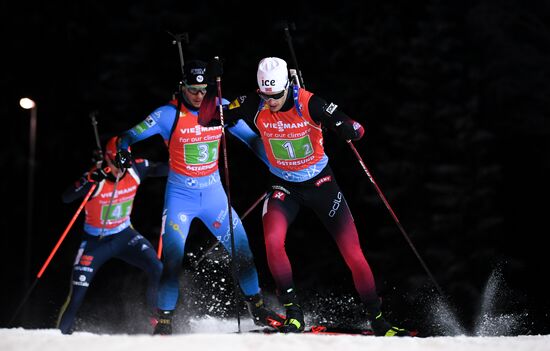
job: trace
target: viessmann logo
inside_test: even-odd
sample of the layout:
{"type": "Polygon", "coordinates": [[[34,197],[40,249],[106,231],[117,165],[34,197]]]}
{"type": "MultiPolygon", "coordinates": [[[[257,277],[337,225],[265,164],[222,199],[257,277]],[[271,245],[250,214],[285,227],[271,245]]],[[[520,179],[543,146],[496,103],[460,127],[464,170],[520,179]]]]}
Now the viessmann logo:
{"type": "Polygon", "coordinates": [[[202,134],[202,132],[210,131],[214,130],[221,129],[221,126],[209,127],[203,127],[199,125],[198,125],[193,128],[180,128],[180,132],[183,134],[194,134],[198,136],[202,134]]]}
{"type": "MultiPolygon", "coordinates": [[[[126,189],[117,190],[114,196],[115,198],[121,195],[135,191],[137,188],[138,187],[134,185],[126,189]]],[[[101,198],[111,197],[111,193],[110,192],[108,193],[104,193],[100,194],[101,198]]]]}
{"type": "Polygon", "coordinates": [[[263,124],[264,128],[269,129],[276,129],[280,132],[282,132],[286,129],[298,129],[302,128],[307,127],[307,123],[306,122],[294,123],[285,123],[281,121],[279,121],[275,123],[265,122],[263,124]]]}

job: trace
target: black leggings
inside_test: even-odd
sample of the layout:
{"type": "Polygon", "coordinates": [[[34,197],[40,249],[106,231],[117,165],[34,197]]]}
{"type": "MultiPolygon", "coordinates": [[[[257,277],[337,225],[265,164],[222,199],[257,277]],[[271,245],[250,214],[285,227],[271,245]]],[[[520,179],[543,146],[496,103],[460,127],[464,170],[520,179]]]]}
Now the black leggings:
{"type": "Polygon", "coordinates": [[[311,208],[334,239],[344,260],[351,271],[355,287],[362,301],[366,303],[372,303],[378,300],[374,278],[370,267],[361,249],[357,231],[352,214],[328,164],[323,171],[312,179],[304,182],[297,183],[276,179],[272,184],[272,190],[269,197],[264,201],[263,225],[268,264],[278,290],[282,292],[294,286],[291,265],[285,250],[285,241],[288,228],[296,217],[301,206],[311,208]]]}
{"type": "Polygon", "coordinates": [[[152,310],[156,307],[156,297],[163,266],[150,242],[131,227],[129,227],[116,234],[102,237],[85,234],[77,254],[73,268],[71,284],[69,295],[60,313],[58,321],[58,327],[64,335],[72,333],[73,325],[78,311],[81,306],[87,291],[95,275],[103,264],[112,258],[117,258],[137,267],[144,271],[148,277],[147,300],[148,307],[152,310]]]}

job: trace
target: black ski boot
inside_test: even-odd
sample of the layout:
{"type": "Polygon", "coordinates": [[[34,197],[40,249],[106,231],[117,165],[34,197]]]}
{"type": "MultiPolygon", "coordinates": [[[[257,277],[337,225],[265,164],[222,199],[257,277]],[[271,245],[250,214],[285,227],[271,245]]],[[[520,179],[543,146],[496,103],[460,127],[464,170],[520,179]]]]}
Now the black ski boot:
{"type": "Polygon", "coordinates": [[[415,331],[411,331],[391,325],[388,321],[385,320],[380,309],[380,303],[367,304],[367,312],[371,325],[372,331],[375,336],[414,336],[418,333],[415,331]]]}
{"type": "Polygon", "coordinates": [[[284,320],[284,324],[280,329],[281,332],[286,333],[299,333],[303,332],[305,328],[304,315],[301,306],[299,305],[297,296],[293,288],[290,288],[280,295],[279,299],[286,309],[286,319],[284,320]]]}
{"type": "Polygon", "coordinates": [[[171,335],[172,333],[172,323],[173,311],[169,310],[159,310],[158,312],[158,316],[157,323],[154,328],[153,335],[171,335]]]}
{"type": "Polygon", "coordinates": [[[285,320],[284,316],[281,316],[273,311],[267,308],[264,303],[263,299],[259,293],[255,295],[246,297],[245,300],[248,310],[255,324],[261,326],[265,326],[273,328],[278,329],[283,326],[285,320]]]}

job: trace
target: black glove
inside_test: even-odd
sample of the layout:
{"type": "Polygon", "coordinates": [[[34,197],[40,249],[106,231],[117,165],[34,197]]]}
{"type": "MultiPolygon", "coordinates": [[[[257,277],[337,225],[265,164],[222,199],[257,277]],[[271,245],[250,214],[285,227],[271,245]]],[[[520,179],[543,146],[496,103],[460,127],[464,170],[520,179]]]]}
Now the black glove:
{"type": "Polygon", "coordinates": [[[110,171],[108,168],[104,169],[98,168],[88,174],[88,180],[94,182],[100,182],[106,178],[107,178],[108,174],[106,173],[110,171]]]}
{"type": "Polygon", "coordinates": [[[364,128],[359,123],[354,121],[353,123],[349,123],[345,122],[335,127],[336,132],[342,139],[356,141],[362,138],[364,134],[364,128]]]}
{"type": "Polygon", "coordinates": [[[132,163],[132,157],[131,153],[127,150],[119,150],[115,157],[115,166],[120,169],[126,168],[130,168],[132,163]]]}
{"type": "Polygon", "coordinates": [[[223,63],[222,59],[218,58],[214,58],[207,63],[206,71],[206,75],[207,83],[210,84],[214,84],[216,83],[216,79],[217,77],[221,77],[223,74],[223,63]]]}

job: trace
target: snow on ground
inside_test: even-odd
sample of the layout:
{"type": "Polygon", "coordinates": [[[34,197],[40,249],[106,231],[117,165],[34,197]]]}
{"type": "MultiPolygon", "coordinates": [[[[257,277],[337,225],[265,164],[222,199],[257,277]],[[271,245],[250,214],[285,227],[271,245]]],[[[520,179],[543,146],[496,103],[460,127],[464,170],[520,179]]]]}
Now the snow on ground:
{"type": "Polygon", "coordinates": [[[73,351],[77,350],[124,351],[149,351],[153,350],[172,351],[208,350],[225,351],[268,351],[293,350],[304,351],[313,350],[318,351],[353,350],[370,351],[414,351],[418,350],[439,351],[550,351],[550,335],[483,337],[457,336],[450,337],[404,338],[391,338],[368,336],[294,334],[290,335],[280,334],[265,335],[245,332],[254,327],[247,322],[241,323],[241,334],[236,333],[237,325],[236,320],[223,320],[212,318],[207,318],[200,320],[194,320],[191,326],[191,333],[166,336],[154,336],[143,334],[130,335],[122,334],[111,335],[76,332],[71,335],[62,335],[57,329],[26,329],[20,328],[0,329],[0,351],[73,351]]]}
{"type": "MultiPolygon", "coordinates": [[[[125,306],[131,311],[119,313],[133,317],[119,319],[105,318],[104,312],[99,313],[101,318],[90,316],[80,321],[74,335],[63,335],[56,329],[26,329],[22,328],[0,329],[0,351],[156,351],[248,351],[312,351],[418,351],[550,351],[550,335],[521,335],[532,334],[533,327],[527,321],[528,314],[508,312],[501,307],[502,301],[509,302],[507,290],[501,286],[501,277],[496,273],[488,281],[474,325],[466,328],[453,310],[441,299],[433,298],[424,304],[431,309],[424,316],[434,330],[430,337],[389,338],[357,335],[270,334],[246,333],[256,328],[250,318],[239,319],[241,333],[237,333],[238,327],[236,319],[207,316],[181,318],[179,323],[174,323],[174,336],[153,336],[148,334],[152,329],[145,318],[135,318],[138,310],[134,305],[125,306]]],[[[310,326],[320,316],[311,311],[305,316],[310,318],[310,326]]],[[[341,300],[336,299],[327,305],[340,306],[341,300]]],[[[350,305],[348,300],[344,300],[344,305],[350,305]]]]}

